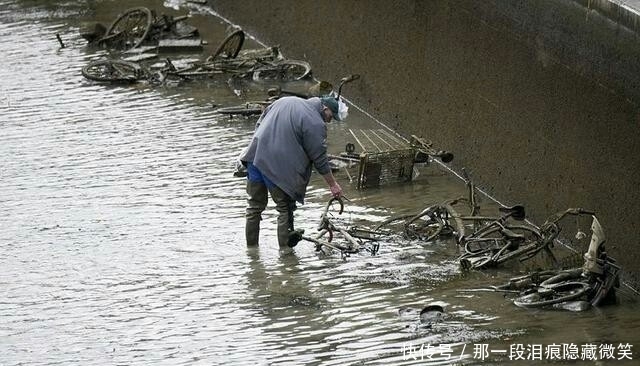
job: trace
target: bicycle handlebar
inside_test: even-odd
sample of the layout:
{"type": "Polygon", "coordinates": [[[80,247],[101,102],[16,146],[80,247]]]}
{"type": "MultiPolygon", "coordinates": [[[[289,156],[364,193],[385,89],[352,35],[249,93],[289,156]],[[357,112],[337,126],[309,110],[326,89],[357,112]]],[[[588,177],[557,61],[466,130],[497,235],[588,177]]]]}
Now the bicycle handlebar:
{"type": "Polygon", "coordinates": [[[334,99],[338,100],[340,99],[341,93],[341,92],[343,85],[352,81],[356,80],[360,78],[360,75],[358,74],[351,74],[341,79],[339,86],[338,91],[337,97],[334,99]]]}
{"type": "Polygon", "coordinates": [[[329,209],[335,201],[339,201],[340,207],[339,214],[342,214],[344,209],[344,203],[342,197],[334,197],[330,199],[325,207],[325,209],[321,216],[321,220],[318,226],[318,230],[326,229],[330,230],[332,225],[329,221],[328,217],[328,213],[329,209]]]}
{"type": "Polygon", "coordinates": [[[340,214],[342,214],[344,209],[344,205],[343,198],[341,197],[332,197],[328,202],[326,206],[324,214],[326,215],[327,214],[329,209],[333,203],[334,201],[338,201],[340,205],[339,215],[340,214]]]}

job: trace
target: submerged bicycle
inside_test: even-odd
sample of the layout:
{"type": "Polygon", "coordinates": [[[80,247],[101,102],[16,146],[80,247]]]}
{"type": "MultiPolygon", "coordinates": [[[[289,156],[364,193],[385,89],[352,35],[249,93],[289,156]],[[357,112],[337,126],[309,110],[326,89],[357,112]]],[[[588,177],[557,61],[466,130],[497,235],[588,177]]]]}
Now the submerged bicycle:
{"type": "Polygon", "coordinates": [[[616,290],[620,285],[621,268],[607,253],[605,249],[605,236],[604,231],[599,221],[593,212],[581,209],[570,209],[560,214],[568,212],[583,215],[590,215],[592,219],[590,244],[584,256],[584,262],[582,266],[558,271],[542,271],[512,278],[505,284],[492,287],[495,291],[511,293],[516,295],[512,301],[517,306],[527,308],[558,306],[571,302],[577,302],[578,306],[573,309],[583,310],[593,306],[597,306],[616,303],[616,290]]]}
{"type": "Polygon", "coordinates": [[[93,81],[119,83],[123,82],[130,83],[141,81],[146,81],[154,84],[161,83],[170,78],[182,80],[188,80],[224,74],[230,74],[237,77],[245,77],[250,76],[254,81],[277,74],[281,80],[301,80],[311,76],[311,66],[305,61],[283,59],[269,60],[244,60],[248,62],[243,65],[233,66],[227,61],[219,63],[192,63],[184,67],[177,68],[171,59],[166,58],[160,67],[149,67],[137,62],[115,59],[93,61],[83,67],[81,72],[84,77],[93,81]]]}
{"type": "Polygon", "coordinates": [[[570,208],[556,213],[545,220],[539,231],[531,228],[536,234],[529,238],[521,240],[519,235],[513,236],[508,230],[501,232],[505,237],[514,238],[505,242],[500,242],[489,240],[484,240],[483,236],[476,238],[469,238],[465,243],[465,252],[460,258],[461,266],[466,269],[476,269],[490,267],[499,265],[511,260],[516,259],[522,262],[531,258],[541,251],[545,251],[552,262],[557,265],[557,261],[551,249],[563,229],[559,224],[561,220],[570,215],[577,216],[586,215],[593,216],[593,212],[580,208],[570,208]]]}
{"type": "Polygon", "coordinates": [[[502,215],[498,216],[487,216],[479,214],[480,207],[477,202],[475,185],[469,178],[465,170],[463,170],[463,176],[468,192],[467,197],[460,197],[427,207],[417,214],[403,215],[389,218],[376,226],[376,230],[390,229],[390,233],[399,232],[408,239],[416,239],[424,241],[430,241],[442,236],[450,236],[454,235],[458,244],[464,246],[466,242],[480,238],[484,240],[513,240],[517,237],[528,238],[532,236],[539,236],[534,227],[511,223],[510,218],[521,222],[525,217],[525,208],[521,205],[498,208],[502,215]],[[464,215],[459,214],[456,207],[464,203],[468,208],[468,214],[464,215]]]}
{"type": "Polygon", "coordinates": [[[148,44],[156,44],[161,39],[168,37],[178,39],[190,38],[198,36],[198,30],[194,27],[184,23],[188,16],[181,16],[175,17],[163,14],[157,17],[156,12],[145,7],[134,7],[127,10],[118,16],[100,36],[93,34],[85,36],[89,41],[108,48],[123,51],[128,50],[148,44]]]}
{"type": "Polygon", "coordinates": [[[475,185],[468,177],[465,170],[463,170],[466,185],[468,192],[467,197],[460,197],[444,201],[444,202],[428,206],[418,213],[407,214],[391,217],[375,226],[373,230],[381,230],[385,231],[390,235],[398,233],[410,240],[416,239],[427,242],[435,239],[441,236],[452,236],[455,232],[455,227],[451,224],[452,212],[455,214],[454,206],[465,202],[469,207],[470,215],[474,216],[478,214],[479,208],[476,199],[475,185]]]}
{"type": "Polygon", "coordinates": [[[311,236],[305,235],[303,229],[292,230],[290,234],[289,243],[289,247],[294,247],[302,240],[308,241],[315,244],[316,251],[320,251],[324,248],[331,250],[340,252],[342,258],[344,259],[355,253],[365,250],[374,255],[378,252],[379,248],[378,239],[375,232],[362,229],[355,227],[345,227],[336,221],[330,211],[334,203],[338,202],[339,206],[338,214],[342,214],[344,210],[344,203],[343,198],[333,198],[328,201],[322,214],[320,222],[317,228],[318,232],[317,236],[311,236]],[[344,243],[334,241],[338,234],[344,239],[344,243]]]}

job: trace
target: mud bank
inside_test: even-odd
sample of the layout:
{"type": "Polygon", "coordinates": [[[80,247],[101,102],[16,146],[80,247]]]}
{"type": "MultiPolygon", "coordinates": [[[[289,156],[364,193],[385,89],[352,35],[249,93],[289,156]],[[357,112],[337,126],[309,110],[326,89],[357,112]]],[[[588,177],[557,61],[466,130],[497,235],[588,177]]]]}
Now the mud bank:
{"type": "Polygon", "coordinates": [[[403,135],[418,134],[429,138],[456,154],[453,170],[468,167],[480,187],[504,203],[522,202],[527,206],[532,220],[538,224],[555,211],[577,206],[595,209],[608,233],[608,249],[629,272],[626,279],[636,284],[640,267],[640,218],[635,207],[639,199],[640,138],[637,132],[640,121],[640,75],[639,68],[640,44],[638,34],[605,12],[605,2],[565,1],[512,2],[508,1],[323,1],[247,1],[217,0],[208,2],[214,10],[268,44],[278,44],[289,57],[307,59],[312,63],[316,75],[332,80],[352,71],[362,74],[364,78],[349,90],[347,97],[355,104],[403,135]]]}

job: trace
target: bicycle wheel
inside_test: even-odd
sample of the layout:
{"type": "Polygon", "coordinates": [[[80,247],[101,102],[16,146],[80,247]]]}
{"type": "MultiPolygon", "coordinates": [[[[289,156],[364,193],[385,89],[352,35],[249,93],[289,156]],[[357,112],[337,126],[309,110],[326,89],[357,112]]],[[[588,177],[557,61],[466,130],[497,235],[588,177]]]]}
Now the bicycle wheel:
{"type": "Polygon", "coordinates": [[[88,79],[103,82],[134,82],[141,78],[144,72],[143,71],[139,64],[121,60],[103,60],[91,62],[82,68],[82,75],[88,79]]]}
{"type": "Polygon", "coordinates": [[[516,306],[528,308],[542,307],[573,300],[583,296],[590,287],[589,283],[577,281],[568,281],[538,288],[538,291],[533,293],[516,298],[513,301],[516,306]]]}
{"type": "Polygon", "coordinates": [[[517,225],[500,227],[500,226],[492,227],[480,233],[479,237],[470,237],[465,240],[464,245],[465,252],[459,259],[462,268],[467,270],[472,269],[479,269],[493,267],[503,263],[512,258],[518,257],[524,254],[530,254],[532,250],[538,251],[543,248],[534,244],[540,240],[540,235],[537,230],[526,226],[517,225]]]}
{"type": "Polygon", "coordinates": [[[311,68],[310,64],[304,61],[296,60],[283,60],[271,65],[267,65],[259,67],[253,71],[252,78],[254,81],[267,80],[292,81],[305,79],[306,78],[311,77],[311,68]]]}
{"type": "Polygon", "coordinates": [[[140,46],[146,39],[151,27],[153,19],[153,15],[149,9],[145,7],[136,7],[127,10],[117,18],[108,28],[104,36],[99,42],[120,50],[126,50],[140,46]]]}
{"type": "Polygon", "coordinates": [[[470,239],[475,237],[478,238],[493,238],[504,239],[509,237],[509,235],[524,236],[524,241],[528,242],[532,240],[541,238],[542,237],[540,233],[536,228],[524,225],[516,225],[506,224],[502,227],[498,226],[493,226],[484,230],[483,230],[476,235],[467,237],[470,239]]]}
{"type": "Polygon", "coordinates": [[[245,36],[244,32],[241,30],[236,30],[224,39],[215,52],[211,55],[210,59],[212,60],[218,57],[226,59],[232,59],[236,58],[241,49],[244,42],[245,36]]]}
{"type": "Polygon", "coordinates": [[[227,115],[238,115],[247,116],[256,115],[260,115],[264,109],[264,104],[248,102],[240,105],[220,108],[215,110],[216,113],[227,115]]]}
{"type": "Polygon", "coordinates": [[[433,209],[428,208],[424,210],[420,214],[409,219],[405,225],[405,234],[410,238],[417,238],[424,241],[431,241],[440,235],[443,231],[445,224],[437,207],[433,209]]]}

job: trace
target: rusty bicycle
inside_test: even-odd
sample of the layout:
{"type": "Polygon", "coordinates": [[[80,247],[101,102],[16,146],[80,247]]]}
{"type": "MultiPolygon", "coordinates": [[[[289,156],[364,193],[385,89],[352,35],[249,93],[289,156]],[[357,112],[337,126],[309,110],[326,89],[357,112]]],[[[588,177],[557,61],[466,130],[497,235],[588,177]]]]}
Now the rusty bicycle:
{"type": "Polygon", "coordinates": [[[358,253],[364,250],[374,255],[378,252],[379,248],[377,241],[376,232],[356,227],[346,227],[338,223],[335,219],[331,209],[335,203],[339,204],[338,216],[344,212],[344,197],[330,199],[326,205],[317,228],[318,232],[315,236],[305,235],[303,228],[290,231],[289,246],[294,247],[302,240],[308,241],[315,244],[316,251],[322,251],[324,247],[332,251],[339,251],[344,260],[351,255],[358,253]],[[335,240],[338,236],[342,237],[343,243],[335,240]]]}
{"type": "MultiPolygon", "coordinates": [[[[617,302],[616,289],[620,287],[620,278],[622,269],[613,258],[608,255],[605,249],[605,242],[606,238],[602,227],[594,212],[582,209],[570,209],[555,215],[559,217],[566,214],[585,215],[590,216],[592,220],[590,241],[587,251],[583,254],[584,261],[582,266],[555,271],[551,270],[534,272],[529,274],[512,278],[507,283],[497,286],[492,286],[490,289],[495,291],[516,294],[512,301],[517,306],[527,308],[549,307],[553,306],[563,308],[570,302],[572,306],[565,307],[575,311],[585,310],[590,308],[617,302]]],[[[557,226],[551,219],[550,226],[557,226]]],[[[556,231],[557,227],[551,230],[556,231]]]]}
{"type": "Polygon", "coordinates": [[[161,39],[167,37],[184,39],[183,38],[195,37],[199,34],[196,28],[183,22],[189,17],[186,15],[174,17],[169,15],[162,14],[158,17],[155,12],[145,7],[135,7],[126,10],[121,14],[111,23],[102,36],[95,41],[98,45],[121,51],[124,51],[139,47],[145,44],[157,43],[161,39]]]}

